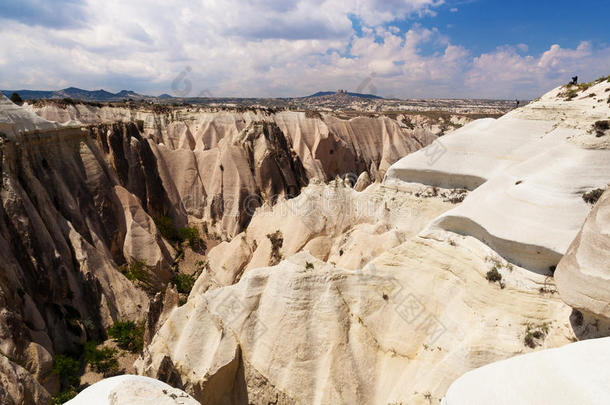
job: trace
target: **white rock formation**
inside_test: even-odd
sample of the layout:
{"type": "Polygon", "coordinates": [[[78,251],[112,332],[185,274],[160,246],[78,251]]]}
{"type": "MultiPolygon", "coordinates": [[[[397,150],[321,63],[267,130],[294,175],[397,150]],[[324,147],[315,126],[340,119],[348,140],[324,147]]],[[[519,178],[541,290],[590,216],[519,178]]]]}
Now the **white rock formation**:
{"type": "Polygon", "coordinates": [[[570,344],[560,348],[541,351],[520,356],[485,366],[467,373],[455,381],[449,389],[440,405],[518,405],[541,404],[566,405],[600,405],[610,403],[610,374],[608,370],[610,359],[610,338],[591,340],[570,344]]]}
{"type": "Polygon", "coordinates": [[[257,210],[247,230],[229,242],[223,242],[208,253],[209,271],[199,278],[191,294],[196,296],[212,286],[224,286],[233,284],[248,270],[277,263],[281,257],[289,257],[300,251],[307,251],[319,259],[344,268],[355,270],[361,268],[382,253],[400,244],[423,229],[429,221],[454,205],[440,195],[423,199],[415,195],[430,192],[430,187],[420,186],[389,187],[376,183],[361,194],[337,179],[328,185],[312,184],[303,190],[302,194],[293,199],[280,201],[272,207],[264,206],[257,210]],[[283,240],[274,253],[273,244],[269,236],[276,233],[283,240]]]}
{"type": "Polygon", "coordinates": [[[580,232],[559,264],[555,273],[555,277],[561,297],[567,304],[584,312],[610,319],[610,192],[606,191],[591,212],[580,232]]]}
{"type": "Polygon", "coordinates": [[[210,251],[210,278],[201,275],[186,305],[174,310],[136,365],[139,373],[178,384],[202,403],[239,403],[240,398],[270,399],[281,403],[428,403],[427,397],[440,399],[453,379],[472,368],[532,350],[524,345],[527,324],[549,323],[549,333],[537,343],[542,347],[553,347],[567,343],[574,337],[569,320],[572,310],[544,288],[553,289],[552,281],[541,275],[508,264],[477,239],[440,231],[415,236],[431,218],[452,206],[441,195],[422,197],[431,188],[405,185],[398,187],[375,185],[360,194],[340,184],[310,185],[294,202],[313,208],[310,216],[290,212],[283,201],[270,211],[259,210],[244,235],[210,251]],[[280,229],[285,241],[279,252],[288,259],[273,267],[264,267],[270,260],[272,244],[265,235],[280,229]],[[488,282],[485,274],[496,265],[502,274],[504,287],[488,282]],[[353,207],[368,200],[371,210],[359,215],[353,207]],[[336,205],[325,211],[324,196],[336,205]],[[371,251],[368,260],[362,261],[362,252],[371,251]],[[218,289],[237,280],[238,284],[218,289]]]}
{"type": "Polygon", "coordinates": [[[349,403],[372,404],[398,402],[425,403],[427,395],[439,400],[454,379],[470,369],[529,350],[523,343],[527,323],[538,324],[550,321],[551,327],[542,347],[553,347],[567,343],[573,336],[568,319],[572,310],[555,297],[539,293],[543,277],[515,267],[512,272],[506,269],[506,287],[502,289],[484,278],[491,265],[484,259],[493,253],[475,238],[456,238],[453,245],[442,240],[415,238],[384,254],[362,271],[345,270],[320,261],[307,253],[299,253],[276,266],[251,270],[235,285],[191,296],[187,304],[175,310],[136,365],[139,373],[170,381],[181,381],[185,390],[204,403],[222,403],[238,396],[284,398],[278,403],[349,403]]]}
{"type": "MultiPolygon", "coordinates": [[[[453,381],[469,370],[533,350],[563,346],[576,338],[572,324],[573,310],[557,296],[553,280],[545,274],[560,259],[591,208],[582,200],[583,191],[604,185],[610,178],[607,140],[587,131],[596,121],[607,117],[608,106],[587,95],[604,93],[609,84],[601,82],[582,95],[583,100],[562,101],[557,88],[539,101],[498,120],[479,121],[441,139],[447,151],[428,166],[431,154],[424,150],[409,156],[389,169],[385,185],[374,185],[361,192],[339,188],[340,181],[327,186],[310,185],[295,202],[301,211],[293,211],[282,201],[270,211],[259,209],[243,235],[211,251],[209,271],[200,277],[186,305],[174,310],[137,363],[138,372],[178,384],[203,403],[238,403],[246,397],[254,402],[297,403],[428,404],[440,401],[453,381]],[[434,189],[416,183],[474,189],[462,204],[452,209],[462,191],[434,189]],[[345,198],[351,201],[371,201],[371,211],[362,217],[345,198]],[[396,215],[401,204],[416,210],[402,217],[396,215]],[[332,209],[319,202],[329,189],[332,209]],[[496,270],[501,278],[492,283],[488,272],[496,270]],[[276,266],[264,267],[286,257],[276,266]]],[[[587,338],[587,332],[579,329],[579,338],[587,338]]]]}
{"type": "Polygon", "coordinates": [[[199,403],[183,391],[174,388],[163,382],[147,377],[131,375],[123,375],[105,379],[87,388],[81,392],[74,398],[66,403],[66,405],[148,405],[152,404],[157,405],[198,405],[199,403]]]}
{"type": "Polygon", "coordinates": [[[10,137],[16,137],[25,132],[40,131],[62,128],[64,126],[59,123],[46,120],[42,118],[32,111],[17,105],[12,102],[4,95],[0,93],[0,132],[10,137]]]}
{"type": "MultiPolygon", "coordinates": [[[[0,293],[0,351],[20,364],[50,393],[58,392],[58,378],[52,371],[54,355],[75,352],[84,341],[105,338],[105,330],[117,320],[144,320],[150,299],[141,287],[161,289],[170,278],[175,251],[161,236],[154,220],[167,216],[175,227],[198,226],[201,234],[225,237],[241,232],[250,219],[251,212],[261,203],[296,194],[312,178],[333,178],[346,172],[358,174],[367,170],[376,179],[395,159],[432,141],[436,135],[422,128],[408,129],[388,117],[344,119],[332,118],[308,118],[305,113],[285,112],[274,114],[258,111],[216,113],[184,109],[147,109],[76,107],[37,110],[31,106],[17,106],[2,96],[0,100],[0,149],[2,188],[0,195],[0,293]],[[120,265],[132,265],[143,262],[147,280],[138,282],[121,275],[120,265]],[[44,117],[64,123],[46,121],[44,117]]],[[[382,243],[399,243],[392,230],[378,228],[379,239],[373,253],[378,254],[382,243]]],[[[7,373],[7,381],[15,382],[15,375],[27,383],[21,373],[7,373]]],[[[229,269],[222,284],[230,284],[235,279],[229,269]]],[[[154,318],[147,329],[151,335],[157,326],[154,318]]],[[[269,254],[262,249],[259,262],[269,254]]],[[[270,240],[260,234],[257,240],[270,240]]],[[[160,313],[163,322],[168,313],[160,313]]]]}
{"type": "MultiPolygon", "coordinates": [[[[355,177],[366,171],[372,181],[381,180],[388,167],[401,157],[431,143],[440,131],[428,120],[407,127],[399,120],[382,116],[341,119],[329,114],[310,116],[306,113],[286,111],[271,114],[261,110],[212,112],[198,108],[166,109],[151,110],[117,107],[98,107],[79,104],[60,108],[56,105],[28,106],[30,110],[48,119],[64,122],[92,123],[142,120],[143,132],[160,164],[160,175],[172,204],[188,215],[188,221],[228,239],[242,231],[249,218],[244,207],[256,208],[257,204],[274,201],[278,197],[294,195],[312,179],[327,181],[348,174],[355,177]]],[[[357,187],[362,188],[365,178],[357,187]]]]}
{"type": "Polygon", "coordinates": [[[489,119],[477,121],[441,138],[426,148],[403,158],[389,169],[386,178],[387,183],[399,181],[416,182],[446,187],[475,189],[461,205],[439,217],[431,227],[474,236],[483,241],[511,262],[541,273],[548,273],[550,267],[556,265],[578,232],[591,207],[581,199],[584,192],[607,185],[610,181],[610,142],[607,136],[597,137],[592,128],[596,121],[607,120],[610,115],[610,106],[604,98],[610,86],[609,82],[603,81],[583,92],[577,100],[565,101],[560,94],[566,89],[555,89],[536,101],[497,120],[489,119]]]}

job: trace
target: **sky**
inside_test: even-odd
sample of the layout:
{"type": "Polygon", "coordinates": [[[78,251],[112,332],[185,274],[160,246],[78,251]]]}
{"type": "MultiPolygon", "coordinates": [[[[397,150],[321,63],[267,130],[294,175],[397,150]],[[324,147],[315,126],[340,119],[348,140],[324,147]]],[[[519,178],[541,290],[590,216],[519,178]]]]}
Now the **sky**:
{"type": "Polygon", "coordinates": [[[149,95],[169,94],[178,96],[297,97],[321,91],[341,89],[398,98],[534,98],[578,75],[584,81],[610,74],[610,35],[607,0],[582,0],[578,2],[559,0],[132,0],[0,0],[0,89],[18,89],[55,90],[71,86],[94,90],[102,88],[114,92],[126,89],[149,95]]]}

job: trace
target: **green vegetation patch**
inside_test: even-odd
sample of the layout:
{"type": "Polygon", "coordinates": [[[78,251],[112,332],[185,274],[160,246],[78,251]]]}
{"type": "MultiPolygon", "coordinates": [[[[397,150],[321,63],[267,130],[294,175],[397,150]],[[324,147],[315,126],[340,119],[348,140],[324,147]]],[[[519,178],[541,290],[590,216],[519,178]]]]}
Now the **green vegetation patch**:
{"type": "Polygon", "coordinates": [[[104,347],[100,349],[97,348],[97,343],[92,341],[84,343],[84,359],[96,372],[104,374],[104,376],[117,375],[119,368],[119,364],[116,356],[117,350],[108,347],[104,347]]]}
{"type": "Polygon", "coordinates": [[[526,326],[526,330],[524,338],[524,345],[533,349],[541,344],[546,337],[549,331],[549,325],[546,323],[535,325],[528,323],[526,326]]]}
{"type": "Polygon", "coordinates": [[[176,286],[179,293],[184,294],[190,294],[191,291],[194,285],[196,280],[194,276],[189,274],[178,273],[173,277],[172,281],[176,286]]]}
{"type": "Polygon", "coordinates": [[[146,263],[139,261],[127,264],[122,265],[119,269],[124,276],[128,279],[133,282],[139,281],[140,282],[147,286],[151,285],[150,281],[150,277],[146,263]]]}
{"type": "Polygon", "coordinates": [[[66,389],[73,388],[77,388],[80,384],[80,362],[72,357],[60,354],[55,357],[53,368],[53,372],[59,377],[62,388],[66,389]]]}
{"type": "Polygon", "coordinates": [[[78,395],[78,393],[75,388],[70,388],[57,394],[52,397],[51,400],[50,404],[53,405],[61,405],[67,402],[72,399],[78,395]]]}
{"type": "Polygon", "coordinates": [[[112,325],[108,330],[108,335],[115,340],[120,348],[135,353],[141,352],[143,348],[144,323],[138,324],[132,321],[120,321],[112,325]]]}

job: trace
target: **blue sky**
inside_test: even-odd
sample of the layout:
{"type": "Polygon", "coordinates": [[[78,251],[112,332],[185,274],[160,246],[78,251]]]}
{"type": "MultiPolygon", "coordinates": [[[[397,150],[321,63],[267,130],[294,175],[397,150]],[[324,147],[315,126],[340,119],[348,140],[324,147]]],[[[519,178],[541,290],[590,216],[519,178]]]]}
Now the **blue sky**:
{"type": "MultiPolygon", "coordinates": [[[[456,43],[464,46],[476,53],[493,51],[498,45],[523,43],[528,45],[531,52],[541,53],[547,50],[551,44],[558,43],[563,47],[574,48],[584,39],[602,45],[607,45],[610,40],[610,32],[608,28],[609,2],[600,0],[593,0],[577,2],[562,0],[537,0],[531,1],[513,0],[509,2],[493,0],[448,2],[440,8],[437,16],[423,18],[422,24],[430,27],[435,26],[441,28],[456,43]]],[[[404,21],[397,24],[402,30],[408,30],[411,21],[404,21]]]]}
{"type": "Polygon", "coordinates": [[[533,98],[566,81],[575,73],[587,80],[610,74],[610,31],[608,27],[608,3],[597,0],[579,1],[407,0],[244,0],[106,0],[3,0],[0,6],[0,88],[56,89],[70,86],[113,91],[129,89],[148,94],[175,93],[184,89],[184,80],[190,81],[191,95],[208,94],[219,96],[300,96],[318,91],[341,88],[354,90],[366,81],[368,88],[383,96],[420,97],[533,98]],[[180,86],[172,85],[177,77],[181,78],[180,86]]]}

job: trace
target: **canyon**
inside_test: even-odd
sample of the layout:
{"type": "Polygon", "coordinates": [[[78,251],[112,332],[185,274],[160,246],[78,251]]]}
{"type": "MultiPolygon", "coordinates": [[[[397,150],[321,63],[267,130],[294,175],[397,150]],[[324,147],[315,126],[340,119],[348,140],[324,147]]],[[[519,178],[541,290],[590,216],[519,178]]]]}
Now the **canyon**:
{"type": "MultiPolygon", "coordinates": [[[[477,111],[448,110],[346,113],[321,110],[295,111],[248,107],[112,103],[100,105],[45,100],[16,105],[0,95],[1,171],[0,249],[4,258],[0,281],[0,401],[9,404],[47,403],[66,385],[56,371],[58,355],[79,357],[86,342],[109,342],[108,328],[128,320],[144,327],[143,347],[125,371],[154,379],[139,380],[141,391],[99,375],[70,404],[86,403],[90,394],[126,399],[138,391],[165,404],[167,388],[191,404],[295,404],[299,403],[426,404],[507,403],[512,397],[493,388],[509,376],[526,402],[547,394],[528,385],[533,380],[514,371],[554,363],[559,371],[545,375],[549,385],[568,384],[570,359],[586,359],[606,348],[610,331],[607,262],[608,184],[610,180],[609,80],[602,79],[582,88],[558,87],[529,104],[499,117],[493,105],[477,111]],[[179,276],[192,278],[189,290],[180,289],[179,276]],[[483,380],[487,389],[474,389],[483,380]]],[[[607,381],[608,375],[595,365],[592,392],[607,381]]]]}

